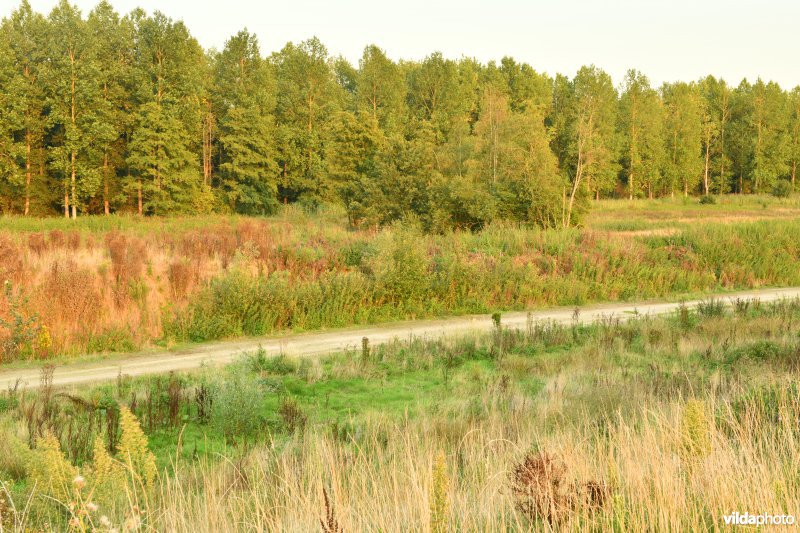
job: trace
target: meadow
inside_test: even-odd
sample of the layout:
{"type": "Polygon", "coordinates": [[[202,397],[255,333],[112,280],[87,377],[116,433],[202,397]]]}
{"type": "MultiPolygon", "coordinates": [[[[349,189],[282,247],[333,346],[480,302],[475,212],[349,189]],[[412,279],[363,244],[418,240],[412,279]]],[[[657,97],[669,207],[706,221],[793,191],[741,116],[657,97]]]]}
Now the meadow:
{"type": "Polygon", "coordinates": [[[59,392],[49,387],[46,366],[40,391],[10,390],[0,395],[0,521],[3,530],[142,531],[499,531],[515,530],[666,531],[726,531],[722,516],[733,511],[795,513],[800,506],[800,436],[797,373],[800,368],[800,301],[737,301],[730,309],[709,299],[696,310],[682,308],[667,318],[636,317],[626,322],[610,318],[588,325],[531,322],[524,331],[505,330],[500,315],[494,333],[436,341],[412,340],[319,358],[294,359],[249,352],[228,368],[143,379],[120,377],[115,383],[59,392]]]}
{"type": "Polygon", "coordinates": [[[712,204],[702,204],[695,198],[598,202],[581,229],[544,230],[509,224],[492,224],[478,232],[421,233],[412,223],[377,229],[352,230],[342,209],[326,208],[310,213],[291,205],[269,218],[218,216],[164,218],[86,217],[75,220],[4,217],[0,221],[0,363],[61,359],[86,354],[136,351],[191,342],[456,314],[490,312],[603,301],[673,298],[737,289],[800,284],[799,199],[732,195],[720,197],[712,204]]]}

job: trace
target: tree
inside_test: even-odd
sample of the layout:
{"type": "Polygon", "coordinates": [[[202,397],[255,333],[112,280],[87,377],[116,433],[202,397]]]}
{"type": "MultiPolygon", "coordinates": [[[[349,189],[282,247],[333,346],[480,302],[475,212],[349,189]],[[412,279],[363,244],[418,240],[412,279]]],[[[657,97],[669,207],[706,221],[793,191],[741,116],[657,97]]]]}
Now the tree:
{"type": "Polygon", "coordinates": [[[284,200],[297,200],[302,198],[313,203],[332,198],[333,192],[329,189],[327,181],[327,168],[324,148],[329,132],[328,123],[340,105],[338,90],[332,74],[327,49],[316,37],[297,45],[288,44],[272,58],[276,73],[277,87],[277,102],[276,113],[279,123],[279,139],[280,193],[284,200]]]}
{"type": "Polygon", "coordinates": [[[512,57],[503,57],[499,69],[503,76],[508,89],[509,105],[513,112],[523,112],[532,107],[544,111],[552,104],[553,82],[547,75],[538,73],[527,63],[516,63],[512,57]]]}
{"type": "Polygon", "coordinates": [[[649,198],[653,197],[655,188],[660,179],[660,172],[663,153],[662,116],[661,103],[657,92],[650,87],[648,79],[638,71],[630,70],[626,75],[623,92],[620,101],[619,123],[620,127],[620,138],[622,145],[622,163],[627,179],[629,197],[633,200],[644,183],[649,198]]]}
{"type": "Polygon", "coordinates": [[[678,185],[686,196],[698,186],[703,169],[702,146],[703,125],[702,116],[702,105],[697,87],[693,84],[682,82],[663,85],[661,90],[664,107],[664,140],[665,148],[664,171],[665,182],[672,194],[678,185]]]}
{"type": "Polygon", "coordinates": [[[405,96],[405,87],[401,72],[397,65],[388,58],[383,50],[374,45],[366,46],[359,64],[359,68],[355,76],[355,89],[357,109],[360,113],[370,115],[380,128],[387,130],[395,130],[400,126],[403,118],[403,104],[405,96]]]}
{"type": "Polygon", "coordinates": [[[117,179],[117,170],[125,164],[126,141],[124,136],[129,127],[130,115],[127,111],[131,104],[129,87],[133,59],[134,28],[129,19],[121,20],[108,1],[104,0],[88,15],[87,28],[91,41],[93,59],[101,67],[96,69],[95,80],[99,94],[94,115],[95,122],[92,126],[94,134],[89,147],[90,156],[98,170],[102,187],[103,213],[108,216],[111,212],[112,196],[121,194],[121,189],[117,179]]]}
{"type": "MultiPolygon", "coordinates": [[[[13,103],[15,96],[11,90],[16,76],[13,53],[7,40],[0,40],[0,213],[12,211],[10,205],[3,206],[15,196],[14,192],[18,185],[18,169],[15,159],[14,130],[18,127],[19,117],[15,112],[13,103]]],[[[26,193],[26,202],[29,197],[26,193]]]]}
{"type": "Polygon", "coordinates": [[[700,82],[700,88],[704,101],[705,120],[704,133],[707,167],[704,177],[706,195],[714,187],[720,195],[729,190],[729,181],[730,161],[726,150],[727,132],[731,116],[732,92],[725,81],[709,76],[700,82]],[[709,179],[717,182],[710,184],[709,179]]]}
{"type": "Polygon", "coordinates": [[[788,130],[789,134],[788,147],[788,151],[790,171],[790,179],[794,189],[796,186],[796,179],[798,167],[798,162],[800,159],[800,87],[795,87],[789,95],[789,125],[788,130]]]}
{"type": "Polygon", "coordinates": [[[753,112],[754,143],[753,158],[753,190],[757,193],[769,190],[774,186],[778,178],[786,176],[789,170],[787,166],[787,156],[789,147],[787,101],[785,94],[775,82],[765,83],[759,78],[751,89],[753,112]]]}
{"type": "Polygon", "coordinates": [[[563,137],[565,166],[561,170],[567,172],[571,182],[569,195],[565,200],[563,223],[564,227],[569,227],[572,223],[573,211],[584,181],[586,191],[594,191],[598,197],[600,191],[608,188],[616,171],[616,163],[615,128],[617,95],[610,77],[607,73],[593,66],[581,68],[569,84],[560,84],[565,93],[558,96],[566,101],[561,105],[564,115],[560,132],[563,137]]]}
{"type": "Polygon", "coordinates": [[[95,80],[99,77],[99,66],[95,59],[87,25],[77,7],[70,5],[67,0],[61,0],[50,14],[47,41],[50,48],[48,55],[50,59],[47,74],[47,87],[50,105],[49,125],[56,130],[59,141],[51,150],[53,167],[62,175],[64,183],[64,217],[77,218],[79,204],[85,197],[94,195],[98,185],[97,174],[86,157],[86,153],[103,126],[98,120],[100,96],[95,80]]]}
{"type": "Polygon", "coordinates": [[[175,22],[158,12],[148,18],[141,12],[133,12],[131,21],[136,29],[135,84],[138,90],[134,97],[139,107],[133,117],[133,125],[127,162],[136,180],[127,187],[136,191],[138,214],[162,214],[172,212],[205,211],[210,209],[212,203],[210,187],[203,181],[200,166],[199,148],[202,128],[202,84],[200,79],[204,72],[205,56],[196,40],[190,36],[182,22],[175,22]]]}
{"type": "Polygon", "coordinates": [[[16,183],[20,175],[24,175],[24,204],[22,210],[24,215],[30,215],[34,185],[33,181],[37,164],[44,168],[44,140],[46,120],[44,113],[46,102],[42,77],[46,54],[43,44],[45,39],[46,21],[42,15],[33,12],[28,1],[24,0],[16,11],[3,21],[0,38],[4,43],[3,57],[7,60],[3,91],[5,102],[2,122],[6,137],[5,146],[5,173],[11,182],[16,183]]]}
{"type": "Polygon", "coordinates": [[[274,84],[268,65],[261,57],[256,37],[244,30],[226,42],[224,50],[215,58],[214,101],[218,109],[219,135],[219,165],[221,187],[226,201],[233,211],[251,214],[266,214],[273,211],[277,202],[277,174],[274,115],[274,84]]]}

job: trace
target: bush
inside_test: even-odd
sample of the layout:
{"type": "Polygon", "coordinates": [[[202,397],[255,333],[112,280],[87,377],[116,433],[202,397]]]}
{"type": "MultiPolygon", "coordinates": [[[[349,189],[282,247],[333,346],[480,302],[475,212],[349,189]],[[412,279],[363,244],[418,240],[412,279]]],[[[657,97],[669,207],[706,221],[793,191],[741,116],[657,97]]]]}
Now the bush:
{"type": "Polygon", "coordinates": [[[255,377],[241,370],[237,370],[221,383],[215,394],[213,402],[212,423],[225,437],[230,443],[239,438],[247,439],[252,437],[261,429],[263,420],[260,409],[262,401],[262,392],[255,377]]]}
{"type": "Polygon", "coordinates": [[[267,357],[266,352],[263,348],[259,348],[257,352],[251,355],[247,358],[247,362],[252,372],[259,373],[264,373],[276,375],[285,375],[293,373],[297,370],[297,363],[287,357],[283,354],[272,357],[267,357]]]}
{"type": "Polygon", "coordinates": [[[786,198],[790,197],[793,191],[793,186],[789,181],[783,180],[779,180],[773,188],[771,192],[772,196],[779,198],[786,198]]]}
{"type": "Polygon", "coordinates": [[[707,205],[712,205],[717,203],[715,196],[711,195],[705,195],[700,198],[700,204],[707,205]]]}

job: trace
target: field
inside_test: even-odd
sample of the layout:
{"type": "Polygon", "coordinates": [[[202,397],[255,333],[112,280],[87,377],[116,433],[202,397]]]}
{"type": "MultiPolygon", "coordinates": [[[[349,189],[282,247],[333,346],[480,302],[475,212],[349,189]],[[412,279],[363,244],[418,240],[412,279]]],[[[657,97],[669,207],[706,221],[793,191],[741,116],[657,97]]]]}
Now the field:
{"type": "Polygon", "coordinates": [[[696,199],[601,202],[582,229],[542,230],[495,224],[478,233],[461,232],[425,236],[413,227],[397,226],[381,230],[350,230],[343,213],[334,209],[312,215],[290,206],[277,216],[264,219],[225,217],[153,219],[98,217],[70,221],[3,218],[0,233],[0,279],[7,280],[0,301],[0,361],[59,359],[89,353],[128,352],[154,347],[292,330],[301,331],[391,320],[596,302],[671,297],[736,289],[799,284],[799,200],[729,196],[712,205],[700,205],[696,199]]]}
{"type": "Polygon", "coordinates": [[[249,353],[225,371],[135,380],[121,377],[116,383],[65,393],[44,388],[40,392],[8,391],[1,400],[0,472],[5,485],[4,527],[12,531],[43,524],[85,530],[134,526],[153,531],[316,530],[458,530],[559,529],[584,530],[723,530],[722,514],[747,509],[782,514],[798,510],[800,442],[797,372],[800,368],[800,301],[786,301],[769,305],[742,301],[729,310],[711,300],[694,312],[684,310],[662,319],[607,320],[589,327],[533,323],[523,332],[504,331],[501,322],[494,334],[435,342],[414,341],[305,361],[249,353]],[[128,406],[138,421],[123,413],[120,406],[128,406]],[[107,449],[118,450],[113,461],[107,449]]]}
{"type": "Polygon", "coordinates": [[[426,235],[409,226],[352,231],[339,210],[307,213],[290,206],[273,218],[88,218],[76,221],[5,218],[0,233],[0,269],[8,281],[0,315],[4,366],[41,366],[41,387],[0,390],[0,531],[432,531],[725,531],[724,515],[734,512],[798,515],[800,496],[800,300],[737,300],[729,307],[710,295],[695,310],[682,306],[666,317],[607,318],[591,324],[530,321],[522,331],[504,327],[503,311],[614,300],[670,299],[756,287],[800,285],[800,200],[729,196],[707,205],[692,199],[599,202],[581,229],[543,231],[495,224],[478,233],[426,235]],[[65,389],[51,387],[52,367],[87,353],[127,352],[208,340],[473,312],[494,312],[494,331],[436,340],[406,339],[330,355],[298,359],[248,351],[227,367],[142,378],[120,375],[115,382],[65,389]]]}

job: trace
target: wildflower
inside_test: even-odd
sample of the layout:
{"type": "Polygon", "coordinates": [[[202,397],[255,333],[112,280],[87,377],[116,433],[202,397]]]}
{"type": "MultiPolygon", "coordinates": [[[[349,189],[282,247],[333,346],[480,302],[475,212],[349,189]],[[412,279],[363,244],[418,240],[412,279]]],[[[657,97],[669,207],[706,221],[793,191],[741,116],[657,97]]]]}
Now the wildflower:
{"type": "Polygon", "coordinates": [[[106,515],[102,515],[99,520],[100,525],[105,528],[110,528],[111,524],[110,520],[106,515]]]}
{"type": "Polygon", "coordinates": [[[72,481],[73,485],[76,489],[80,491],[84,488],[86,484],[86,479],[79,475],[76,475],[72,481]]]}
{"type": "Polygon", "coordinates": [[[94,503],[92,502],[88,502],[86,505],[87,510],[90,512],[95,512],[98,510],[98,506],[94,503]]]}

